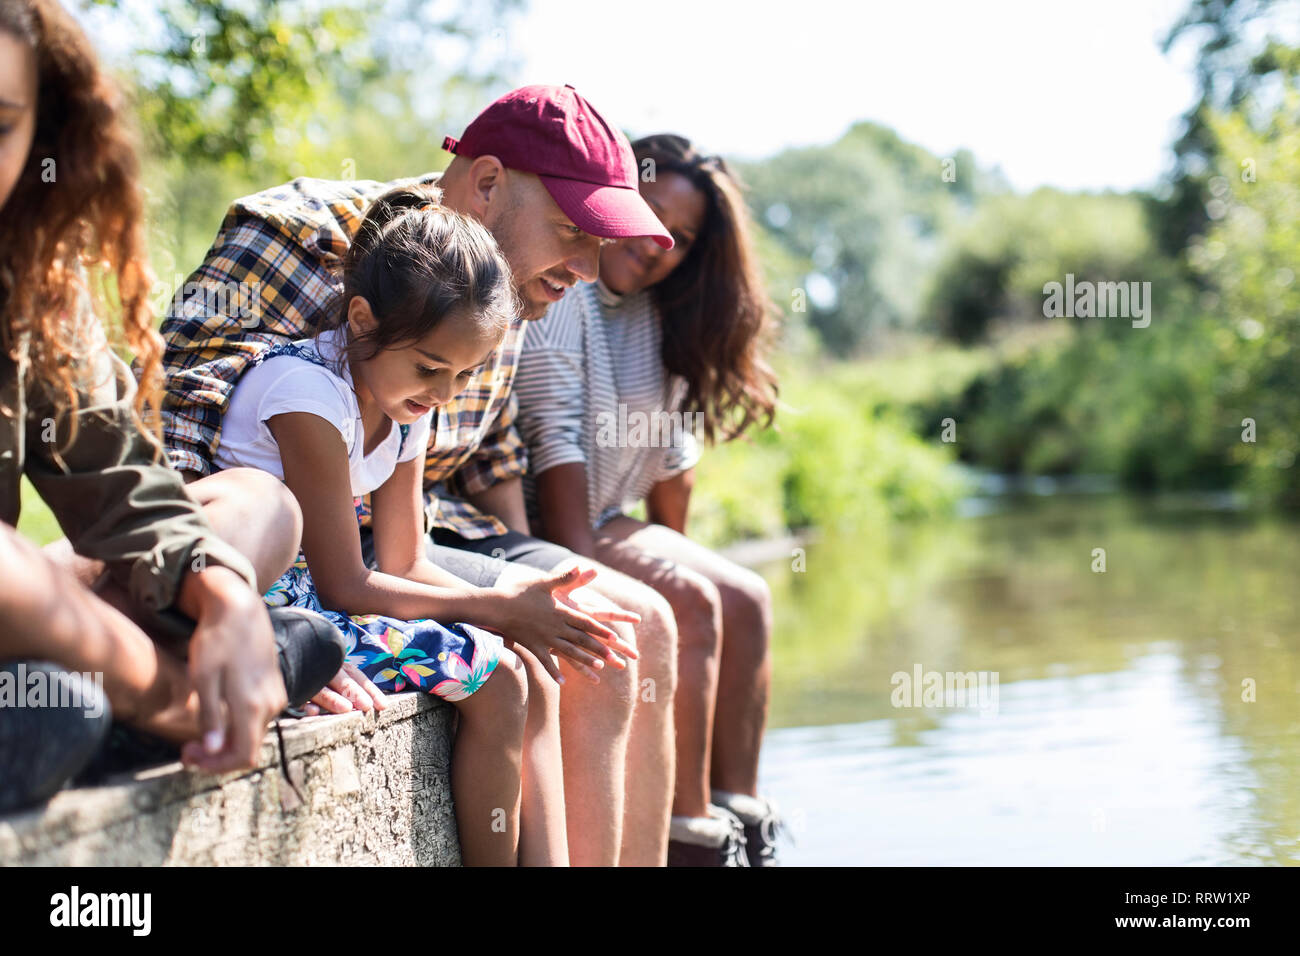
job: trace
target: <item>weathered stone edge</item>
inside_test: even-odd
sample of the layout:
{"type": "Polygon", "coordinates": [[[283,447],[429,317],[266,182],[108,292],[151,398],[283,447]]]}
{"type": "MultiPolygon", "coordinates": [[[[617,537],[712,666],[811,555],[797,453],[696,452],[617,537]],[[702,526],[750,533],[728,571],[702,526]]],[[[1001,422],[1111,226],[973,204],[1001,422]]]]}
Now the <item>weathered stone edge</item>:
{"type": "MultiPolygon", "coordinates": [[[[0,864],[20,862],[40,843],[47,850],[139,815],[219,789],[231,782],[269,771],[281,771],[280,746],[273,726],[264,738],[255,768],[224,774],[210,774],[189,770],[177,762],[108,778],[101,786],[62,790],[41,807],[0,818],[0,864]]],[[[313,753],[323,752],[415,717],[422,712],[449,705],[420,692],[390,696],[385,710],[280,720],[286,763],[313,753]]]]}

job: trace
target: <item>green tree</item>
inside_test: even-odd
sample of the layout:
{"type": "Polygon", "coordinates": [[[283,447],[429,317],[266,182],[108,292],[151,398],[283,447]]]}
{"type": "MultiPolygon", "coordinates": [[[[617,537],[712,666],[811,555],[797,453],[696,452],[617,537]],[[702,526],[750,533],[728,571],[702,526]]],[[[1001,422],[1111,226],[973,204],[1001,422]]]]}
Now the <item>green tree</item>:
{"type": "Polygon", "coordinates": [[[1209,220],[1205,208],[1210,198],[1208,185],[1216,159],[1218,139],[1211,127],[1211,116],[1236,109],[1255,93],[1264,90],[1294,52],[1277,39],[1275,29],[1285,17],[1296,18],[1296,0],[1192,0],[1186,12],[1171,28],[1162,42],[1165,54],[1188,37],[1199,41],[1195,71],[1198,97],[1183,118],[1183,130],[1173,145],[1175,161],[1168,195],[1152,202],[1153,223],[1162,249],[1172,256],[1182,251],[1194,237],[1203,233],[1209,220]]]}
{"type": "Polygon", "coordinates": [[[151,11],[119,6],[111,0],[91,0],[103,15],[115,19],[140,40],[125,62],[138,96],[139,119],[157,152],[188,165],[254,166],[273,179],[289,176],[305,152],[338,135],[351,114],[372,110],[399,114],[410,123],[422,117],[419,105],[430,100],[429,91],[480,88],[498,80],[502,51],[483,41],[520,0],[457,0],[449,5],[416,0],[391,0],[372,5],[360,0],[258,0],[165,0],[151,11]],[[436,41],[441,58],[429,55],[436,41]]]}
{"type": "Polygon", "coordinates": [[[1220,160],[1207,186],[1222,205],[1204,241],[1196,244],[1189,255],[1193,265],[1214,289],[1216,311],[1222,319],[1216,334],[1224,375],[1219,387],[1225,407],[1224,444],[1233,461],[1247,467],[1249,485],[1265,498],[1300,507],[1300,366],[1300,88],[1294,68],[1290,69],[1279,105],[1264,122],[1254,121],[1249,107],[1209,118],[1220,160]],[[1247,418],[1253,423],[1254,441],[1245,441],[1247,418]],[[1250,160],[1244,170],[1237,157],[1250,160]]]}
{"type": "Polygon", "coordinates": [[[787,150],[766,161],[747,165],[743,174],[752,187],[751,205],[774,239],[796,261],[810,264],[811,270],[795,281],[806,293],[809,322],[826,349],[842,356],[867,350],[877,338],[891,331],[915,329],[920,315],[923,280],[937,260],[952,225],[968,213],[977,194],[1006,187],[995,178],[977,168],[968,152],[944,159],[901,139],[892,130],[870,123],[858,123],[837,142],[828,146],[787,150]]]}
{"type": "Polygon", "coordinates": [[[1163,292],[1171,269],[1154,253],[1141,200],[1133,194],[1076,194],[1043,187],[1028,195],[1003,194],[983,199],[972,218],[957,231],[931,279],[924,309],[926,327],[966,345],[982,340],[995,325],[1012,325],[1043,321],[1044,283],[1064,281],[1067,273],[1082,281],[1151,281],[1155,290],[1163,292]]]}

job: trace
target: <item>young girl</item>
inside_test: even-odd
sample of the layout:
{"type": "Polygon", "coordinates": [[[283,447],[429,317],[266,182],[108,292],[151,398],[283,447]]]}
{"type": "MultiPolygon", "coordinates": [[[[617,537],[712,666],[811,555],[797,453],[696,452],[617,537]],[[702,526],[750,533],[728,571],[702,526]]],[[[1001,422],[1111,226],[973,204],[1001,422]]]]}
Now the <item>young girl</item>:
{"type": "Polygon", "coordinates": [[[770,597],[762,578],[691,541],[684,533],[696,451],[694,437],[730,439],[772,418],[776,381],[765,360],[772,324],[739,187],[722,159],[702,155],[683,137],[664,134],[632,143],[639,168],[656,170],[654,178],[640,183],[640,193],[676,241],[671,251],[640,238],[622,239],[602,248],[598,282],[578,288],[527,329],[517,380],[520,432],[529,446],[530,472],[525,481],[530,521],[543,536],[655,587],[672,604],[678,627],[678,683],[674,700],[677,753],[675,794],[668,855],[669,865],[773,865],[775,816],[770,803],[757,795],[757,772],[770,678],[770,597]],[[624,512],[644,499],[650,522],[636,521],[624,512]],[[696,425],[675,430],[677,413],[689,413],[696,425]],[[671,426],[645,429],[637,435],[637,421],[671,426]]]}
{"type": "Polygon", "coordinates": [[[460,715],[451,779],[463,858],[467,864],[566,864],[567,860],[558,722],[557,666],[551,653],[563,653],[592,675],[603,665],[626,666],[610,648],[632,654],[613,631],[556,601],[595,575],[577,570],[524,586],[476,589],[426,560],[421,487],[432,414],[459,392],[497,346],[517,309],[508,265],[482,224],[440,207],[426,186],[395,187],[374,202],[346,255],[338,323],[316,336],[265,351],[238,382],[224,419],[216,467],[255,466],[282,478],[301,504],[304,519],[303,556],[264,596],[268,604],[304,606],[324,613],[343,631],[350,645],[347,669],[380,707],[383,692],[422,690],[454,703],[460,715]],[[546,621],[559,639],[554,646],[523,647],[500,636],[521,613],[546,621]],[[370,493],[377,571],[362,560],[357,510],[370,493]],[[435,619],[478,622],[440,625],[435,619]]]}

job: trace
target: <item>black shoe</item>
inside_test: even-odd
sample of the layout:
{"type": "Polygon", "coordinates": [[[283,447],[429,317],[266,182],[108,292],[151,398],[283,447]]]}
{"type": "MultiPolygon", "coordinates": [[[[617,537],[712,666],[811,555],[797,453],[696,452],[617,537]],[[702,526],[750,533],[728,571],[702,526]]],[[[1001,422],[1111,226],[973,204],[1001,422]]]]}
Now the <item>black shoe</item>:
{"type": "MultiPolygon", "coordinates": [[[[278,664],[284,682],[290,707],[299,707],[317,693],[341,668],[346,652],[344,638],[337,628],[322,616],[306,609],[291,607],[268,608],[276,643],[278,664]]],[[[112,775],[136,771],[180,760],[180,746],[148,733],[114,722],[105,742],[75,781],[77,785],[93,785],[112,775]]]]}
{"type": "Polygon", "coordinates": [[[743,825],[746,852],[750,867],[779,867],[776,854],[777,838],[787,831],[773,801],[763,797],[727,793],[714,790],[713,801],[736,816],[743,825]]]}
{"type": "Polygon", "coordinates": [[[344,636],[331,622],[319,614],[303,608],[285,606],[268,609],[275,637],[278,659],[290,708],[299,708],[319,692],[340,670],[345,660],[347,648],[344,636]]]}
{"type": "MultiPolygon", "coordinates": [[[[278,664],[285,684],[289,709],[297,709],[322,689],[342,666],[347,650],[345,638],[334,625],[321,615],[307,609],[293,606],[268,608],[277,648],[278,664]]],[[[151,633],[165,648],[183,660],[188,659],[189,643],[197,623],[176,608],[155,612],[151,633]]]]}
{"type": "Polygon", "coordinates": [[[771,813],[756,824],[745,824],[746,846],[750,867],[775,867],[780,865],[776,855],[776,839],[784,829],[783,823],[779,817],[771,813]]]}
{"type": "Polygon", "coordinates": [[[750,865],[746,852],[745,826],[735,815],[724,809],[709,805],[709,818],[673,818],[670,825],[667,865],[671,867],[746,867],[750,865]]]}

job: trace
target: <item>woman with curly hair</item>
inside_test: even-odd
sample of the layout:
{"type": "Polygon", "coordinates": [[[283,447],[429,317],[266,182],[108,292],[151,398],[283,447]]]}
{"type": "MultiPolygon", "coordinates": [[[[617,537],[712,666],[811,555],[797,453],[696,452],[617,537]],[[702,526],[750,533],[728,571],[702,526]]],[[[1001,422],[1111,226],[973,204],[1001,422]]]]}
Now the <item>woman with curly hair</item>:
{"type": "Polygon", "coordinates": [[[597,282],[580,287],[527,329],[517,382],[520,431],[529,446],[530,474],[526,481],[530,520],[541,535],[655,587],[672,606],[678,629],[678,677],[674,703],[676,770],[668,859],[669,865],[772,865],[775,811],[757,792],[757,770],[770,682],[770,596],[762,578],[692,541],[684,534],[698,439],[727,441],[773,419],[777,382],[765,359],[772,331],[772,310],[763,288],[740,186],[722,158],[702,155],[685,138],[665,133],[632,143],[641,174],[640,193],[676,241],[669,251],[641,237],[618,240],[602,248],[597,282]],[[649,522],[630,518],[626,512],[644,499],[649,522]]]}
{"type": "Polygon", "coordinates": [[[301,520],[291,497],[269,476],[243,469],[185,489],[178,473],[161,463],[157,408],[161,342],[152,325],[147,296],[152,281],[143,246],[136,154],[123,128],[116,91],[104,75],[83,32],[55,0],[3,0],[0,4],[0,621],[0,811],[45,798],[86,765],[106,738],[109,717],[178,748],[188,763],[214,772],[253,765],[268,721],[325,669],[313,694],[342,662],[342,640],[330,625],[298,615],[273,623],[260,597],[297,554],[301,520]],[[16,532],[24,475],[57,518],[68,538],[41,551],[16,532]],[[133,349],[146,373],[140,388],[113,347],[133,349]],[[121,313],[119,341],[110,343],[104,319],[121,313]]]}

